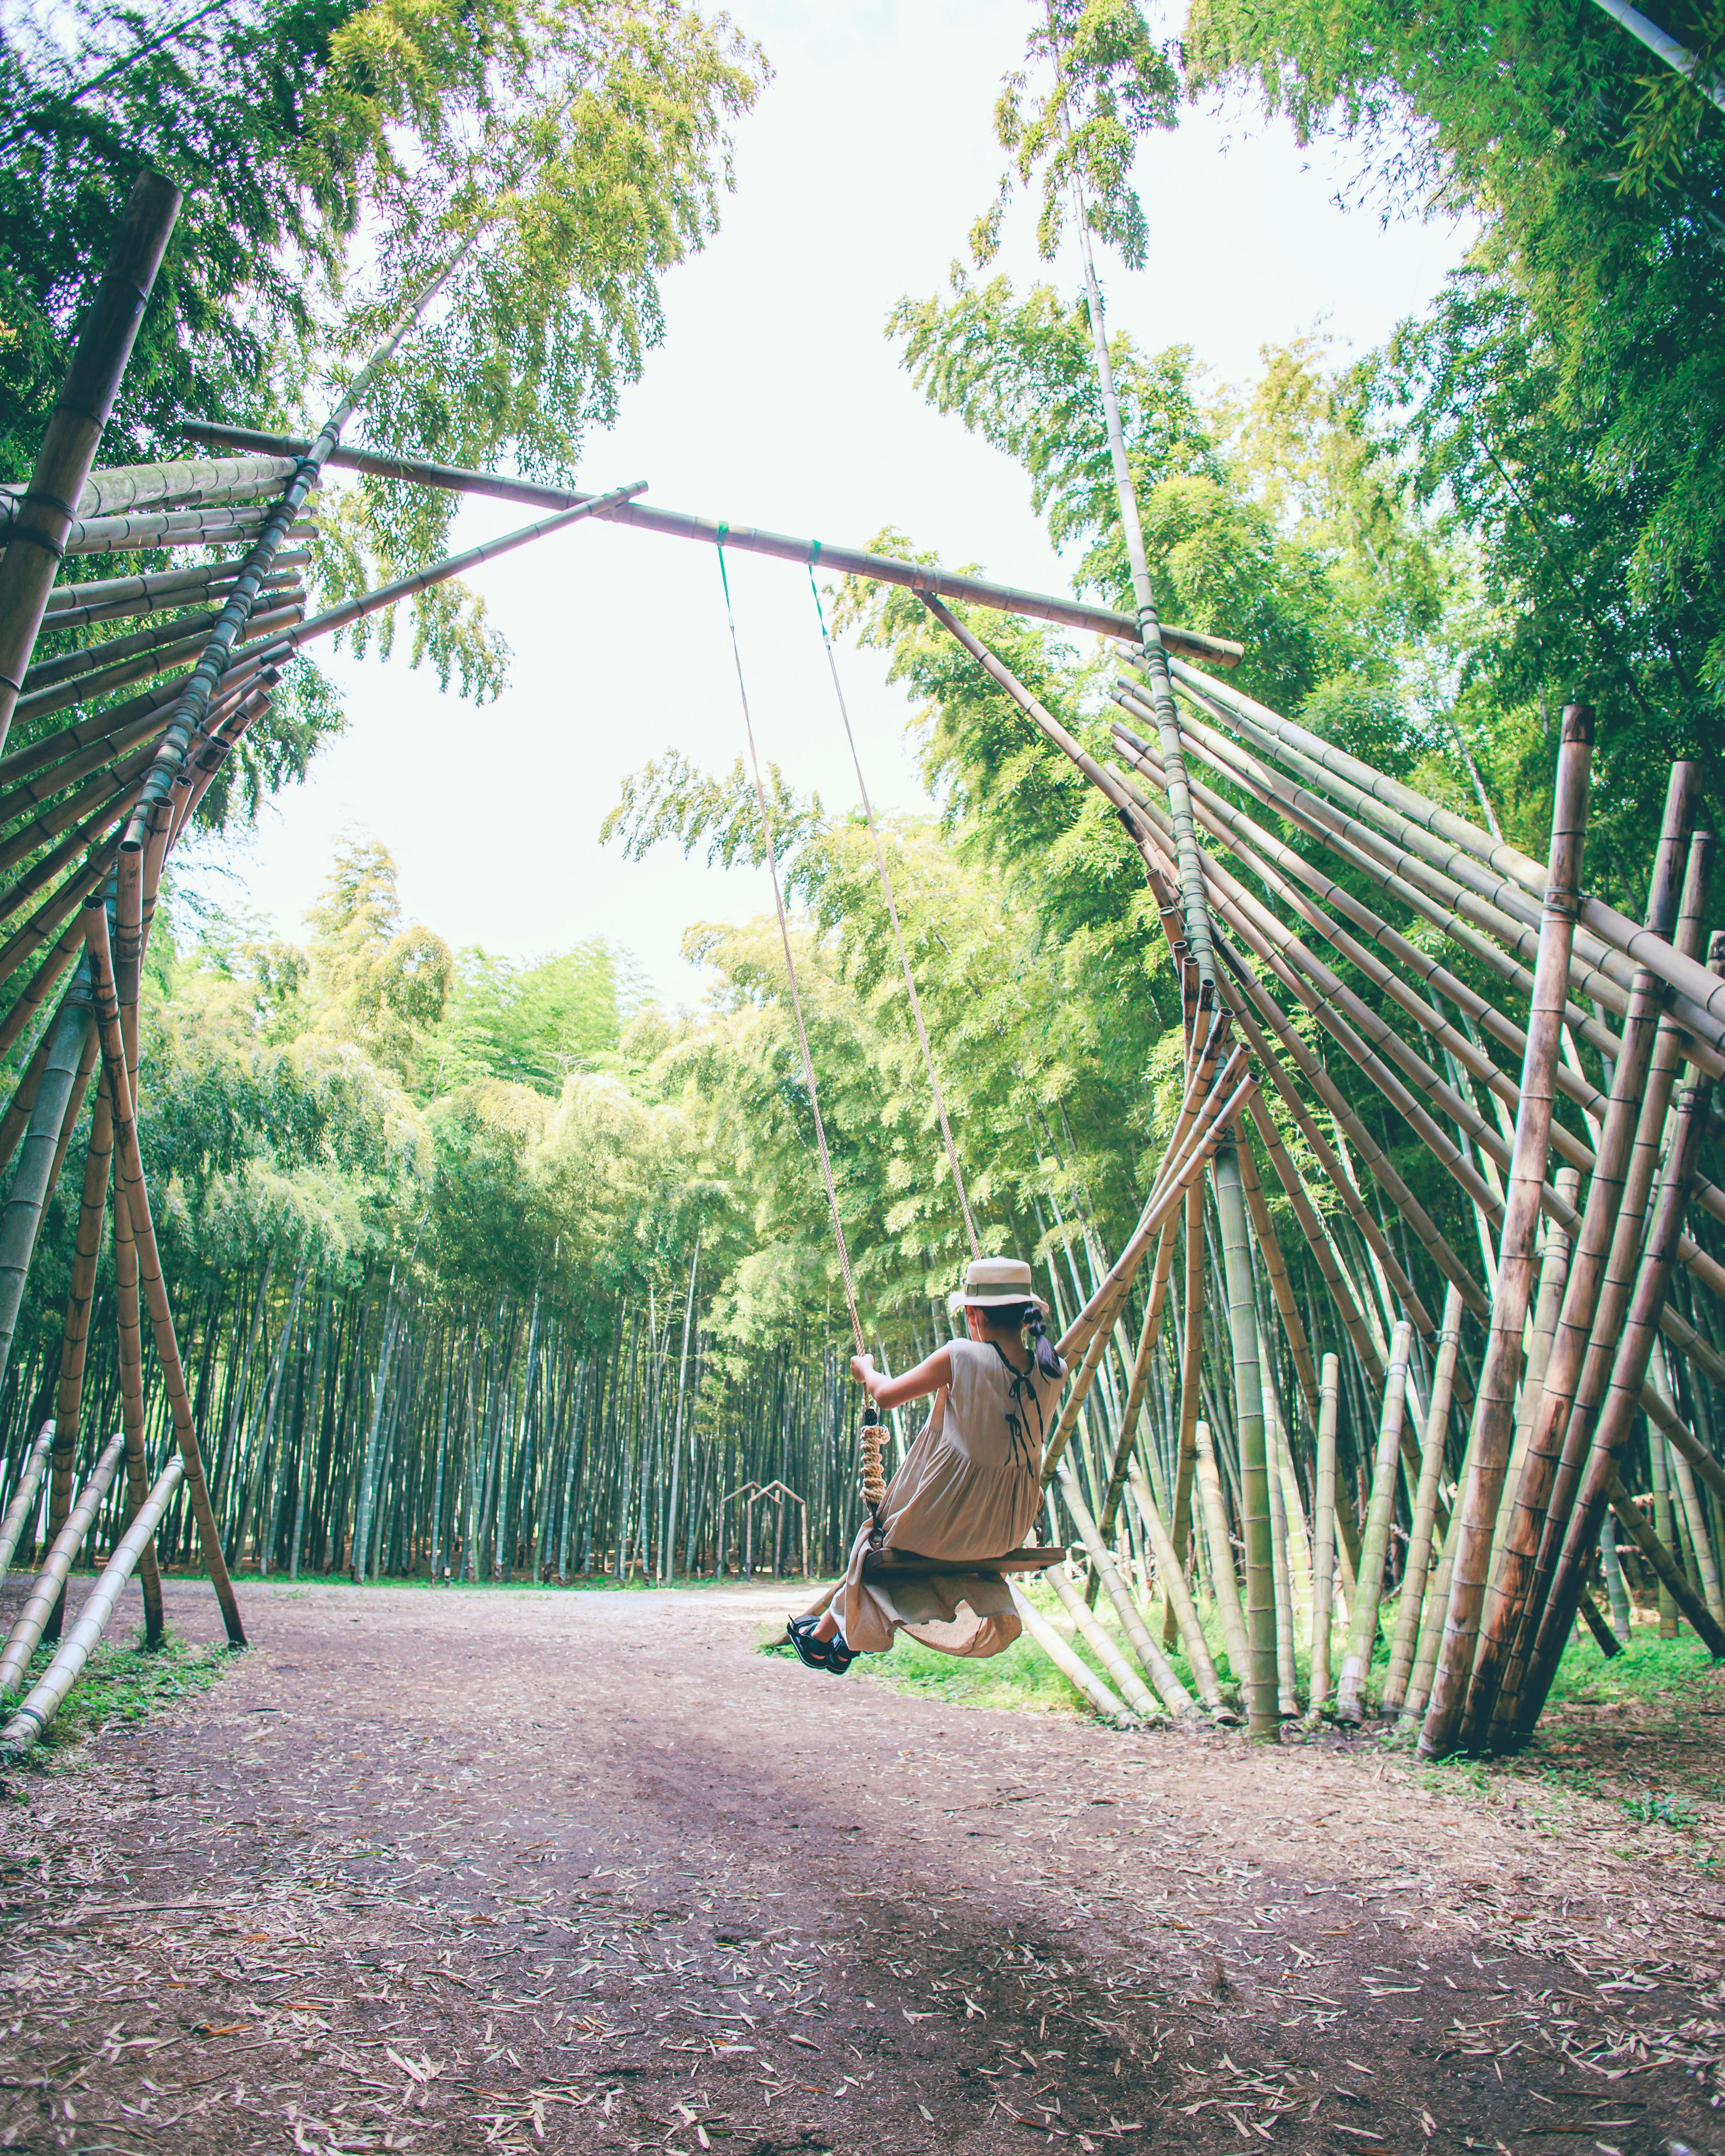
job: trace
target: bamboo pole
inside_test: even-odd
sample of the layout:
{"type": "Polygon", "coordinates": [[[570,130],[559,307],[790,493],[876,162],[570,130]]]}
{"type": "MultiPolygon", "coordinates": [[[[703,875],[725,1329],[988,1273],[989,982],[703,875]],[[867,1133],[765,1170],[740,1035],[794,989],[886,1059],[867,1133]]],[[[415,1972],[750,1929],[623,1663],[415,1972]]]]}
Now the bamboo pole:
{"type": "MultiPolygon", "coordinates": [[[[279,455],[209,459],[186,459],[127,466],[103,467],[90,470],[70,508],[73,517],[81,519],[144,509],[153,505],[187,505],[213,501],[224,501],[261,493],[277,494],[296,468],[297,459],[279,455]]],[[[15,490],[0,482],[0,531],[10,522],[17,497],[15,490]]]]}
{"type": "Polygon", "coordinates": [[[1128,1461],[1128,1488],[1151,1544],[1155,1566],[1178,1625],[1180,1640],[1192,1671],[1200,1701],[1218,1722],[1235,1721],[1224,1700],[1221,1685],[1178,1555],[1140,1462],[1135,1457],[1128,1461]]]}
{"type": "Polygon", "coordinates": [[[1010,1579],[1008,1586],[1022,1625],[1055,1666],[1101,1716],[1123,1727],[1139,1727],[1138,1719],[1116,1693],[1077,1656],[1034,1608],[1010,1579]]]}
{"type": "Polygon", "coordinates": [[[1086,1506],[1069,1460],[1062,1464],[1059,1477],[1060,1491],[1093,1567],[1138,1661],[1170,1713],[1177,1719],[1196,1719],[1197,1705],[1150,1635],[1142,1617],[1125,1584],[1086,1506]]]}
{"type": "MultiPolygon", "coordinates": [[[[1204,1241],[1205,1230],[1203,1184],[1196,1180],[1189,1190],[1184,1211],[1184,1286],[1178,1444],[1170,1533],[1178,1561],[1183,1563],[1192,1534],[1192,1492],[1198,1461],[1197,1428],[1202,1410],[1201,1383],[1204,1340],[1204,1241]]],[[[1244,1682],[1244,1663],[1236,1665],[1236,1681],[1244,1682]]],[[[1255,1093],[1251,1102],[1255,1113],[1260,1105],[1255,1093]]]]}
{"type": "Polygon", "coordinates": [[[1250,1652],[1244,1609],[1240,1599],[1223,1491],[1209,1427],[1202,1419],[1195,1425],[1196,1478],[1210,1561],[1211,1580],[1230,1663],[1243,1697],[1250,1666],[1250,1652]]]}
{"type": "MultiPolygon", "coordinates": [[[[114,1210],[114,1257],[116,1281],[116,1363],[126,1449],[129,1499],[134,1512],[142,1502],[147,1475],[139,1296],[140,1270],[136,1245],[124,1194],[116,1192],[114,1210]]],[[[152,1651],[160,1646],[166,1632],[160,1581],[153,1549],[144,1550],[138,1570],[146,1620],[146,1648],[152,1651]]],[[[111,1155],[111,1110],[107,1116],[106,1149],[111,1155]]]]}
{"type": "Polygon", "coordinates": [[[72,505],[85,483],[181,203],[180,191],[158,175],[145,170],[134,184],[93,302],[81,324],[74,357],[37,456],[29,486],[6,534],[8,542],[0,561],[0,748],[4,743],[74,515],[72,505]]]}
{"type": "Polygon", "coordinates": [[[1322,1361],[1313,1511],[1314,1586],[1311,1635],[1308,1713],[1316,1717],[1329,1696],[1336,1549],[1336,1445],[1339,1400],[1340,1361],[1333,1353],[1326,1353],[1322,1361]]]}
{"type": "Polygon", "coordinates": [[[1402,1711],[1417,1646],[1440,1501],[1440,1481],[1460,1348],[1461,1296],[1452,1286],[1447,1291],[1420,1457],[1419,1478],[1411,1509],[1410,1534],[1390,1658],[1381,1694],[1381,1711],[1387,1716],[1402,1711]]]}
{"type": "MultiPolygon", "coordinates": [[[[1394,780],[1386,778],[1232,689],[1173,660],[1172,671],[1302,752],[1327,773],[1358,791],[1363,806],[1387,829],[1397,824],[1435,840],[1435,855],[1447,844],[1500,880],[1501,896],[1507,898],[1512,886],[1523,902],[1516,911],[1531,924],[1535,916],[1525,901],[1546,903],[1549,872],[1531,859],[1394,780]]],[[[1599,998],[1614,1009],[1624,1009],[1637,965],[1645,965],[1675,992],[1668,1004],[1673,1020],[1692,1034],[1696,1061],[1705,1075],[1716,1080],[1725,1068],[1725,981],[1602,901],[1579,893],[1574,941],[1579,965],[1603,976],[1609,988],[1599,998]]],[[[1583,981],[1584,993],[1598,992],[1583,981]]]]}
{"type": "Polygon", "coordinates": [[[1175,1217],[1171,1214],[1159,1230],[1155,1263],[1116,1445],[1115,1453],[1098,1528],[1105,1541],[1112,1536],[1137,1436],[1169,1281],[1177,1240],[1175,1217]]]}
{"type": "Polygon", "coordinates": [[[1271,1741],[1279,1732],[1276,1683],[1276,1633],[1267,1460],[1255,1310],[1249,1259],[1244,1192],[1236,1147],[1230,1143],[1217,1149],[1212,1183],[1220,1224],[1234,1383],[1234,1400],[1245,1563],[1248,1662],[1245,1686],[1249,1729],[1255,1740],[1271,1741]]]}
{"type": "MultiPolygon", "coordinates": [[[[1630,1536],[1672,1599],[1715,1658],[1725,1658],[1725,1631],[1690,1580],[1682,1564],[1614,1474],[1606,1486],[1605,1498],[1619,1523],[1630,1536]]],[[[1584,1599],[1584,1589],[1575,1597],[1578,1609],[1584,1599]]],[[[1556,1651],[1560,1656],[1565,1642],[1559,1641],[1556,1651]]],[[[1593,1625],[1596,1636],[1600,1627],[1593,1625]]]]}
{"type": "Polygon", "coordinates": [[[27,1451],[20,1470],[18,1480],[3,1517],[0,1517],[0,1585],[3,1585],[18,1547],[36,1496],[54,1440],[54,1422],[51,1419],[44,1423],[27,1451]]]}
{"type": "Polygon", "coordinates": [[[124,1438],[116,1435],[104,1449],[54,1537],[34,1585],[12,1626],[0,1656],[0,1697],[16,1692],[51,1613],[58,1606],[72,1563],[93,1525],[102,1499],[124,1453],[124,1438]]]}
{"type": "Polygon", "coordinates": [[[1102,1662],[1106,1675],[1133,1713],[1151,1723],[1168,1719],[1154,1695],[1123,1655],[1060,1565],[1056,1565],[1043,1574],[1069,1615],[1102,1662]]]}
{"type": "Polygon", "coordinates": [[[49,1174],[58,1155],[62,1128],[91,1019],[87,975],[81,970],[67,991],[46,1038],[47,1048],[7,1204],[0,1216],[0,1382],[9,1364],[27,1278],[44,1207],[50,1193],[49,1174]]]}
{"type": "Polygon", "coordinates": [[[1474,1661],[1523,1354],[1523,1332],[1532,1288],[1533,1250],[1555,1094],[1554,1080],[1583,854],[1593,732],[1592,713],[1584,706],[1568,706],[1563,718],[1553,808],[1548,880],[1512,1161],[1499,1252],[1499,1276],[1480,1389],[1477,1445],[1469,1481],[1461,1500],[1465,1516],[1454,1558],[1444,1640],[1420,1738],[1421,1757],[1441,1757],[1452,1748],[1461,1731],[1474,1661]]]}
{"type": "Polygon", "coordinates": [[[129,1577],[151,1548],[151,1540],[183,1474],[183,1463],[176,1454],[137,1508],[126,1532],[81,1607],[77,1619],[46,1671],[0,1732],[0,1753],[15,1753],[36,1740],[51,1721],[97,1643],[129,1577]]]}
{"type": "MultiPolygon", "coordinates": [[[[1276,1636],[1278,1712],[1283,1721],[1297,1717],[1300,1713],[1285,1491],[1279,1458],[1270,1461],[1266,1469],[1276,1636]]],[[[1263,1414],[1266,1433],[1274,1429],[1273,1398],[1265,1334],[1261,1326],[1259,1333],[1263,1414]]]]}
{"type": "Polygon", "coordinates": [[[1337,1722],[1357,1724],[1364,1719],[1369,1671],[1378,1630],[1378,1613],[1394,1511],[1411,1328],[1406,1319],[1399,1321],[1391,1344],[1366,1522],[1363,1535],[1358,1590],[1352,1611],[1348,1639],[1337,1682],[1335,1712],[1337,1722]]]}
{"type": "MultiPolygon", "coordinates": [[[[214,631],[201,626],[189,634],[182,632],[176,639],[20,696],[15,713],[19,723],[30,723],[77,705],[170,672],[188,660],[196,660],[207,648],[214,631]]],[[[290,602],[250,614],[234,633],[231,649],[235,651],[267,637],[280,642],[281,632],[302,621],[303,605],[290,593],[278,595],[290,602]]],[[[227,613],[216,618],[218,626],[227,613]]]]}
{"type": "Polygon", "coordinates": [[[1239,1149],[1241,1173],[1248,1205],[1275,1301],[1308,1409],[1314,1419],[1318,1412],[1319,1392],[1317,1375],[1292,1286],[1258,1173],[1248,1144],[1242,1143],[1239,1149]]]}
{"type": "MultiPolygon", "coordinates": [[[[1584,1574],[1617,1472],[1617,1462],[1631,1434],[1657,1329],[1657,1315],[1668,1286],[1676,1244],[1712,1088],[1702,1077],[1683,1090],[1626,1324],[1617,1346],[1608,1391],[1594,1433],[1584,1471],[1520,1691],[1516,1729],[1524,1734],[1537,1721],[1572,1625],[1584,1574]]],[[[1714,1654],[1725,1655],[1725,1636],[1701,1604],[1697,1629],[1714,1654]]]]}
{"type": "MultiPolygon", "coordinates": [[[[635,528],[804,564],[949,600],[1056,624],[1137,644],[1141,634],[1134,618],[1107,608],[946,572],[930,565],[829,542],[787,536],[634,501],[609,521],[635,528]]],[[[326,457],[328,465],[472,494],[558,508],[592,499],[575,490],[421,460],[337,445],[326,457]]],[[[197,440],[289,454],[302,454],[311,446],[307,441],[202,422],[182,422],[181,432],[197,440]]],[[[1225,666],[1238,665],[1244,647],[1230,640],[1163,623],[1159,628],[1163,647],[1225,666]]]]}
{"type": "Polygon", "coordinates": [[[220,1606],[230,1645],[245,1645],[244,1627],[210,1502],[148,1204],[113,973],[105,906],[100,901],[84,908],[95,1015],[114,1124],[117,1172],[116,1194],[123,1196],[140,1262],[140,1271],[160,1371],[169,1406],[203,1562],[220,1606]]]}
{"type": "MultiPolygon", "coordinates": [[[[43,629],[57,631],[85,626],[128,613],[157,612],[168,606],[195,603],[213,586],[231,583],[238,578],[239,562],[216,562],[110,579],[90,580],[57,586],[49,594],[44,612],[43,629]]],[[[304,567],[311,557],[304,550],[279,557],[268,583],[290,582],[291,572],[304,567]]],[[[3,773],[16,751],[0,760],[0,776],[3,773]]]]}

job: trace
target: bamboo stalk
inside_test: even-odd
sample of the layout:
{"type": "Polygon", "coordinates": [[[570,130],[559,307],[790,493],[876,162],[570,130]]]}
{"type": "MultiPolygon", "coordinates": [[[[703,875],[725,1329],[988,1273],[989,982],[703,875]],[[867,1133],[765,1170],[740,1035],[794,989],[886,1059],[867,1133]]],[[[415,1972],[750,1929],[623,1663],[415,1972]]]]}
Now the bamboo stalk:
{"type": "MultiPolygon", "coordinates": [[[[171,671],[189,660],[197,660],[208,645],[214,631],[200,626],[187,634],[182,630],[177,639],[19,697],[16,716],[21,724],[34,721],[171,671]]],[[[301,622],[304,606],[290,594],[274,594],[291,602],[250,614],[234,634],[234,650],[267,637],[280,643],[280,633],[301,622]]],[[[218,625],[227,612],[216,618],[218,625]]]]}
{"type": "Polygon", "coordinates": [[[1452,1286],[1447,1290],[1432,1388],[1421,1449],[1419,1478],[1411,1509],[1410,1533],[1389,1662],[1382,1691],[1380,1709],[1387,1716],[1402,1711],[1417,1646],[1440,1504],[1440,1489],[1459,1351],[1461,1304],[1459,1294],[1452,1286]]]}
{"type": "MultiPolygon", "coordinates": [[[[73,517],[84,519],[170,504],[179,506],[240,498],[249,494],[281,492],[280,482],[293,474],[298,460],[286,456],[252,456],[237,459],[182,459],[127,466],[104,467],[91,470],[70,507],[73,517]]],[[[0,530],[12,519],[16,490],[0,483],[0,530]]]]}
{"type": "Polygon", "coordinates": [[[0,1585],[3,1584],[9,1571],[33,1506],[54,1440],[54,1422],[51,1419],[44,1423],[28,1448],[20,1470],[18,1480],[3,1517],[0,1517],[0,1585]]]}
{"type": "Polygon", "coordinates": [[[1230,1662],[1243,1697],[1250,1665],[1250,1653],[1244,1608],[1240,1598],[1220,1477],[1209,1425],[1201,1419],[1195,1426],[1196,1466],[1195,1473],[1210,1561],[1211,1578],[1230,1662]]]}
{"type": "Polygon", "coordinates": [[[1336,1549],[1336,1445],[1339,1400],[1340,1363],[1335,1353],[1327,1353],[1322,1359],[1313,1512],[1314,1584],[1311,1637],[1308,1712],[1316,1717],[1329,1696],[1336,1549]]]}
{"type": "Polygon", "coordinates": [[[1060,1485],[1062,1496],[1103,1589],[1113,1605],[1135,1655],[1169,1712],[1177,1719],[1194,1719],[1198,1713],[1196,1704],[1151,1636],[1141,1614],[1122,1580],[1085,1502],[1069,1460],[1060,1468],[1060,1485]]]}
{"type": "MultiPolygon", "coordinates": [[[[855,576],[952,601],[1055,623],[1138,644],[1142,634],[1135,618],[1107,608],[946,572],[929,565],[829,542],[790,536],[637,502],[619,513],[614,521],[637,528],[801,564],[814,562],[834,574],[855,576]]],[[[592,498],[578,492],[527,480],[339,445],[328,453],[328,465],[493,498],[564,508],[592,498]]],[[[203,422],[183,421],[180,431],[196,440],[287,454],[303,454],[311,444],[303,440],[203,422]]],[[[1241,644],[1163,623],[1159,632],[1163,646],[1225,667],[1237,665],[1245,654],[1241,644]]]]}
{"type": "MultiPolygon", "coordinates": [[[[1581,1586],[1621,1455],[1632,1430],[1655,1339],[1658,1312],[1668,1287],[1678,1229],[1707,1111],[1711,1085],[1702,1078],[1683,1091],[1629,1312],[1613,1363],[1609,1384],[1592,1440],[1581,1483],[1520,1690],[1516,1729],[1524,1733],[1537,1721],[1574,1620],[1581,1586]]],[[[1714,1653],[1725,1655],[1725,1639],[1702,1604],[1697,1630],[1714,1653]]]]}
{"type": "Polygon", "coordinates": [[[1163,1710],[1151,1690],[1120,1650],[1107,1631],[1060,1565],[1044,1573],[1060,1601],[1102,1662],[1107,1676],[1134,1714],[1151,1722],[1167,1720],[1163,1710]]]}
{"type": "MultiPolygon", "coordinates": [[[[1178,1445],[1170,1533],[1178,1562],[1183,1562],[1192,1533],[1191,1495],[1198,1463],[1197,1427],[1202,1408],[1200,1390],[1204,1341],[1204,1188],[1195,1180],[1187,1194],[1184,1224],[1184,1288],[1178,1445]]],[[[1235,1665],[1237,1681],[1243,1681],[1244,1663],[1235,1665]]],[[[1260,1104],[1255,1093],[1252,1101],[1255,1113],[1260,1104]]]]}
{"type": "MultiPolygon", "coordinates": [[[[1646,1519],[1615,1474],[1606,1484],[1605,1498],[1619,1523],[1630,1536],[1657,1576],[1661,1585],[1715,1658],[1725,1658],[1725,1626],[1721,1625],[1690,1580],[1681,1562],[1672,1555],[1670,1546],[1646,1519]]],[[[1584,1597],[1584,1592],[1575,1595],[1578,1609],[1584,1597]]],[[[1558,1653],[1561,1655],[1563,1642],[1558,1642],[1558,1653]]]]}
{"type": "MultiPolygon", "coordinates": [[[[156,612],[166,606],[193,603],[212,585],[230,583],[238,578],[239,562],[217,562],[111,578],[59,585],[49,594],[42,627],[56,631],[85,625],[128,612],[156,612]]],[[[305,566],[311,557],[307,551],[278,557],[271,578],[279,582],[290,581],[290,572],[305,566]]],[[[9,756],[0,762],[0,773],[11,760],[9,756]]]]}
{"type": "Polygon", "coordinates": [[[1318,1379],[1292,1286],[1250,1146],[1242,1143],[1239,1149],[1241,1175],[1253,1225],[1300,1383],[1310,1413],[1316,1418],[1319,1404],[1318,1379]]]}
{"type": "Polygon", "coordinates": [[[18,504],[0,563],[0,748],[3,745],[74,516],[70,505],[85,485],[180,206],[180,192],[160,176],[146,170],[133,186],[95,298],[82,322],[72,362],[38,454],[28,489],[18,504]]]}
{"type": "Polygon", "coordinates": [[[1023,1625],[1050,1661],[1090,1702],[1099,1714],[1122,1727],[1139,1727],[1138,1718],[1122,1699],[1076,1655],[1025,1599],[1014,1584],[1009,1580],[1009,1589],[1023,1625]]]}
{"type": "Polygon", "coordinates": [[[1178,1555],[1140,1462],[1135,1458],[1128,1460],[1128,1487],[1151,1543],[1156,1569],[1169,1605],[1174,1612],[1181,1643],[1191,1667],[1200,1701],[1218,1722],[1235,1721],[1224,1700],[1221,1685],[1178,1555]]]}
{"type": "Polygon", "coordinates": [[[1159,1230],[1155,1263],[1116,1445],[1116,1450],[1098,1528],[1105,1541],[1112,1536],[1137,1435],[1171,1272],[1177,1238],[1174,1217],[1171,1214],[1159,1230]]]}
{"type": "Polygon", "coordinates": [[[123,1455],[124,1438],[116,1435],[105,1446],[55,1535],[36,1581],[8,1635],[3,1651],[0,1651],[0,1697],[17,1691],[49,1618],[59,1602],[72,1563],[94,1522],[99,1507],[123,1455]]]}
{"type": "Polygon", "coordinates": [[[1555,1098],[1554,1081],[1584,845],[1593,729],[1591,711],[1572,705],[1564,710],[1553,807],[1548,882],[1512,1159],[1499,1253],[1499,1274],[1481,1385],[1476,1455],[1463,1502],[1464,1521],[1455,1548],[1444,1640],[1420,1739],[1422,1757],[1442,1757],[1460,1736],[1473,1667],[1523,1353],[1523,1332],[1532,1289],[1533,1249],[1555,1098]]]}
{"type": "Polygon", "coordinates": [[[1272,1739],[1279,1731],[1276,1685],[1276,1635],[1267,1458],[1258,1347],[1256,1312],[1250,1275],[1243,1186],[1235,1146],[1227,1144],[1217,1149],[1212,1182],[1219,1219],[1234,1379],[1234,1402],[1245,1561],[1247,1635],[1250,1655],[1245,1685],[1250,1733],[1260,1742],[1272,1739]]]}
{"type": "Polygon", "coordinates": [[[131,1572],[151,1551],[151,1539],[183,1473],[183,1462],[175,1455],[138,1507],[126,1532],[80,1610],[79,1616],[46,1671],[0,1732],[0,1752],[14,1753],[36,1740],[51,1721],[95,1646],[131,1572]]]}
{"type": "Polygon", "coordinates": [[[100,901],[84,909],[97,1027],[114,1125],[117,1173],[116,1192],[123,1194],[140,1263],[140,1271],[158,1363],[172,1419],[175,1439],[186,1469],[186,1482],[203,1561],[221,1609],[230,1645],[245,1645],[244,1627],[210,1502],[148,1203],[113,977],[105,907],[100,901]]]}
{"type": "MultiPolygon", "coordinates": [[[[1285,1491],[1278,1459],[1266,1464],[1276,1640],[1278,1712],[1283,1720],[1296,1718],[1300,1714],[1285,1491]]],[[[1273,1400],[1264,1332],[1259,1328],[1263,1414],[1266,1432],[1273,1427],[1273,1400]]]]}
{"type": "Polygon", "coordinates": [[[1369,1502],[1363,1537],[1358,1589],[1337,1683],[1335,1713],[1337,1722],[1356,1724],[1364,1720],[1366,1689],[1378,1629],[1378,1619],[1394,1508],[1411,1328],[1406,1319],[1399,1321],[1393,1339],[1382,1406],[1369,1502]]]}
{"type": "Polygon", "coordinates": [[[9,1364],[27,1276],[49,1188],[49,1173],[58,1153],[61,1132],[91,1016],[87,978],[81,971],[68,989],[45,1040],[46,1050],[11,1188],[0,1222],[0,1380],[9,1364]]]}

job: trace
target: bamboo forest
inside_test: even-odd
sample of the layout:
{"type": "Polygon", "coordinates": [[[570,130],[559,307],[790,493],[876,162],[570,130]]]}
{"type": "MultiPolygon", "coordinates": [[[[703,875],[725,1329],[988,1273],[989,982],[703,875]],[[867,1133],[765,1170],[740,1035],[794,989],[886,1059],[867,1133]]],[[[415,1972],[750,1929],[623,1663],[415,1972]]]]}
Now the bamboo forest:
{"type": "Polygon", "coordinates": [[[221,0],[200,10],[26,3],[0,13],[0,1747],[21,1994],[59,1999],[70,2051],[50,2069],[36,2004],[11,2026],[4,2147],[489,2148],[996,2148],[1037,2134],[1193,2148],[1522,2148],[1529,2119],[1620,2156],[1711,2146],[1722,2067],[1713,1892],[1725,1612],[1725,507],[1724,15],[1698,0],[1358,5],[1068,0],[902,10],[701,12],[667,0],[221,0]],[[213,1865],[266,1950],[217,1954],[213,1865]],[[145,2005],[162,1953],[201,1996],[145,2005]]]}

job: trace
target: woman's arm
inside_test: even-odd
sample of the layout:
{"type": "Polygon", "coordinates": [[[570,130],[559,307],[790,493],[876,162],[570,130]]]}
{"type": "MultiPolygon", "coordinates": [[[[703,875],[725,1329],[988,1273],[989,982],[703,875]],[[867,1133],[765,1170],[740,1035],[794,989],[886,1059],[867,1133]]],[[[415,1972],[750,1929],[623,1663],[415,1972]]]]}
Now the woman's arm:
{"type": "Polygon", "coordinates": [[[896,1378],[886,1378],[875,1369],[871,1358],[865,1355],[851,1358],[851,1375],[882,1409],[891,1410],[910,1400],[923,1397],[951,1385],[952,1368],[949,1347],[942,1347],[914,1368],[896,1378]]]}

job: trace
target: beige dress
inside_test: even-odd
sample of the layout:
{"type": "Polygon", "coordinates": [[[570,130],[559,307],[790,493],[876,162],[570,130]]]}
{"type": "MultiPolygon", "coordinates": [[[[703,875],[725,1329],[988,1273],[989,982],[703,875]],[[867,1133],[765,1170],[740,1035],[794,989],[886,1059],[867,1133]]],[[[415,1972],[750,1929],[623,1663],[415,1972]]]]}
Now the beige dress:
{"type": "MultiPolygon", "coordinates": [[[[1040,1511],[1043,1450],[1054,1426],[1062,1378],[1048,1379],[1032,1364],[1028,1373],[1017,1373],[992,1344],[962,1339],[951,1342],[952,1380],[888,1486],[881,1511],[887,1553],[953,1561],[1000,1556],[1023,1544],[1040,1511]]],[[[999,1574],[952,1574],[896,1580],[862,1578],[863,1561],[870,1548],[870,1524],[865,1524],[854,1543],[845,1582],[831,1604],[845,1641],[855,1652],[886,1652],[900,1628],[931,1647],[958,1656],[987,1656],[1000,1652],[1022,1630],[1007,1582],[999,1574]]]]}

